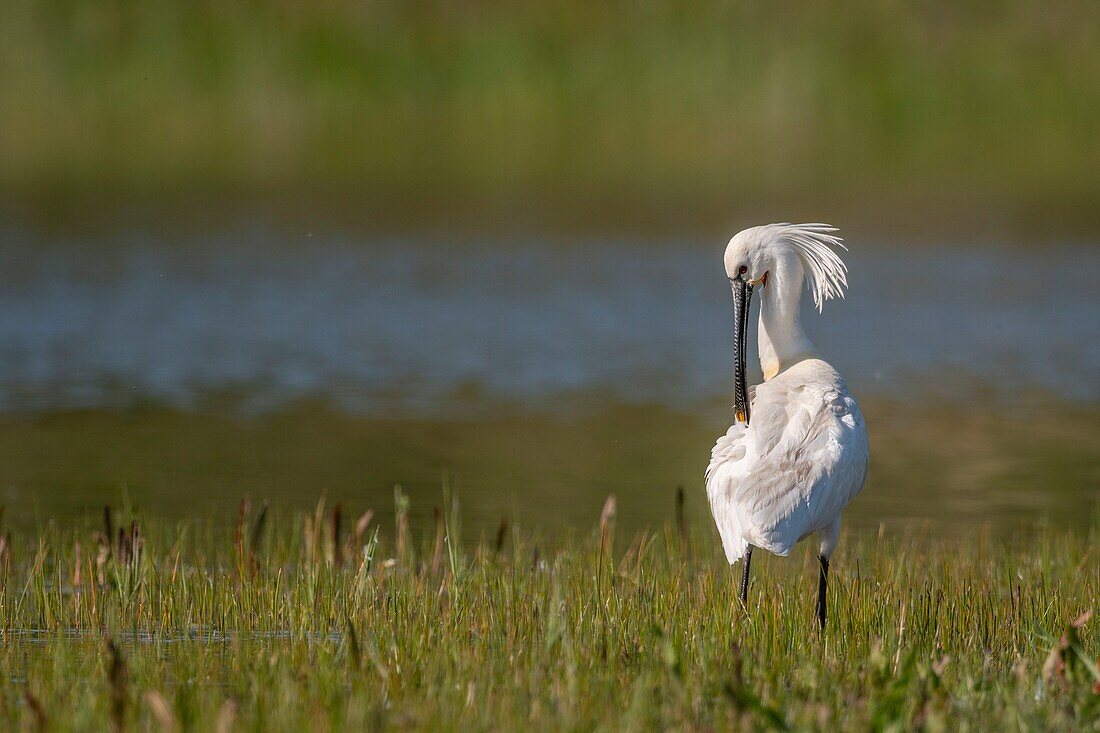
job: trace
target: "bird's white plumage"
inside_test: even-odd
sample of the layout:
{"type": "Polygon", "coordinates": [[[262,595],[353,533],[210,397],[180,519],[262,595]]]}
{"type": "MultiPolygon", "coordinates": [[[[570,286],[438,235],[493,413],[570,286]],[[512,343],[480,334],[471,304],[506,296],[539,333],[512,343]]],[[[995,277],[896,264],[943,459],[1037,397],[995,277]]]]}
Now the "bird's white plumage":
{"type": "Polygon", "coordinates": [[[736,424],[717,440],[706,474],[707,493],[727,558],[732,564],[741,558],[749,544],[786,556],[797,542],[813,533],[821,533],[825,556],[831,552],[841,511],[862,488],[868,461],[866,431],[861,413],[842,378],[830,365],[818,359],[804,360],[754,388],[751,426],[736,424]]]}
{"type": "Polygon", "coordinates": [[[847,268],[833,247],[846,249],[841,238],[835,235],[836,228],[822,223],[794,225],[783,223],[760,229],[773,229],[775,235],[797,252],[803,263],[806,280],[816,308],[821,313],[825,299],[843,298],[847,282],[847,268]]]}
{"type": "Polygon", "coordinates": [[[848,271],[833,248],[844,248],[833,227],[825,224],[773,224],[744,230],[731,239],[724,256],[728,276],[756,284],[760,296],[759,343],[764,382],[750,391],[750,425],[735,423],[716,443],[705,475],[709,502],[730,564],[743,557],[750,544],[784,556],[802,539],[816,532],[820,539],[820,554],[827,559],[836,545],[842,509],[862,490],[869,458],[866,426],[855,400],[838,372],[820,357],[801,329],[798,305],[805,282],[819,311],[825,299],[843,297],[848,271]]]}

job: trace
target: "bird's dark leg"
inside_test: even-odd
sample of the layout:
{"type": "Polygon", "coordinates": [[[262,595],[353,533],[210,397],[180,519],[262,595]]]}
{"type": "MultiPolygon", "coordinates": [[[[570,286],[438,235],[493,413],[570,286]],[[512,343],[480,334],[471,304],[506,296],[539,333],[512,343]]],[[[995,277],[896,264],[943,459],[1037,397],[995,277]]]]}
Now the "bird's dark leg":
{"type": "Polygon", "coordinates": [[[740,592],[740,599],[742,604],[746,604],[747,600],[749,584],[751,557],[753,548],[752,545],[748,545],[743,563],[743,571],[740,592]]]}
{"type": "Polygon", "coordinates": [[[819,588],[817,606],[817,617],[821,630],[825,629],[827,617],[827,605],[826,598],[827,580],[829,565],[829,559],[822,554],[819,558],[820,565],[819,588]]]}

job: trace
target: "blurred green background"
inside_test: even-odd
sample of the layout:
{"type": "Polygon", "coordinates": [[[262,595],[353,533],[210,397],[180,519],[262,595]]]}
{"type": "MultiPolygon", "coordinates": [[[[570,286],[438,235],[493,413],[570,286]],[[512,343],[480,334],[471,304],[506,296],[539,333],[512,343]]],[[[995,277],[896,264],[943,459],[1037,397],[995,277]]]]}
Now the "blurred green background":
{"type": "Polygon", "coordinates": [[[981,230],[994,226],[1053,235],[1083,231],[1100,220],[1100,4],[1090,0],[977,2],[731,2],[425,1],[6,0],[0,9],[0,181],[9,205],[24,213],[83,205],[85,212],[143,204],[170,209],[264,206],[286,213],[350,212],[355,223],[402,229],[437,225],[710,231],[747,212],[766,218],[854,219],[871,228],[981,230]]]}

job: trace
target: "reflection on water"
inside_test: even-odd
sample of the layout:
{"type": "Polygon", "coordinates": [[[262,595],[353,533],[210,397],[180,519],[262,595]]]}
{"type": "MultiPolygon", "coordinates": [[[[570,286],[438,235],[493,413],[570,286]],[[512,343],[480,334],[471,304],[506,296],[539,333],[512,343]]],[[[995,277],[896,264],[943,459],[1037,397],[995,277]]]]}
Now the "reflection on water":
{"type": "MultiPolygon", "coordinates": [[[[242,496],[272,500],[285,509],[310,509],[321,495],[344,502],[349,516],[373,507],[386,527],[392,528],[393,484],[399,483],[411,499],[412,520],[421,536],[434,534],[433,507],[442,505],[442,478],[445,472],[460,501],[467,540],[494,531],[505,516],[513,526],[550,532],[569,527],[592,528],[609,493],[618,496],[619,522],[629,532],[644,526],[659,527],[674,516],[676,486],[685,486],[688,518],[697,526],[709,526],[702,476],[720,422],[658,407],[617,407],[578,416],[524,414],[471,420],[374,419],[303,406],[247,419],[167,410],[94,411],[0,418],[0,503],[9,507],[3,521],[35,524],[46,518],[83,518],[98,526],[101,505],[130,503],[143,510],[170,516],[209,516],[231,524],[242,496]]],[[[930,522],[940,532],[970,532],[984,524],[1009,531],[1041,519],[1086,530],[1100,500],[1100,412],[1067,408],[1020,421],[1010,410],[978,412],[956,406],[886,403],[871,399],[863,405],[871,431],[872,463],[866,490],[845,515],[848,527],[909,526],[930,522]]]]}
{"type": "MultiPolygon", "coordinates": [[[[111,244],[47,241],[9,232],[0,246],[0,499],[8,523],[94,516],[97,508],[124,495],[144,510],[176,516],[201,512],[229,518],[242,495],[305,508],[323,494],[355,507],[388,510],[396,482],[411,496],[414,520],[429,528],[445,471],[456,485],[469,538],[495,529],[502,517],[543,530],[592,525],[607,494],[616,493],[625,527],[658,526],[671,516],[676,486],[686,487],[690,520],[708,524],[701,475],[714,439],[728,419],[730,306],[720,262],[721,242],[670,244],[506,242],[484,245],[313,238],[293,245],[245,230],[185,243],[148,241],[137,235],[111,244]]],[[[873,460],[867,491],[848,513],[850,527],[930,523],[940,531],[967,531],[978,523],[1007,531],[1039,519],[1087,528],[1100,498],[1100,320],[1094,312],[1100,253],[1088,247],[1047,248],[1036,258],[1024,252],[961,246],[916,251],[861,244],[850,254],[851,298],[807,317],[809,334],[861,397],[871,430],[873,460]]]]}
{"type": "MultiPolygon", "coordinates": [[[[290,246],[252,230],[180,244],[141,241],[111,247],[36,241],[8,233],[0,252],[0,409],[116,406],[144,400],[187,406],[212,396],[236,395],[247,408],[268,409],[302,397],[321,398],[368,415],[382,409],[436,414],[447,405],[468,406],[470,394],[526,403],[592,390],[624,400],[678,407],[723,396],[729,391],[730,304],[720,261],[722,242],[643,246],[621,241],[565,245],[549,242],[454,245],[439,241],[366,243],[332,238],[290,246]]],[[[1047,248],[1036,258],[1025,252],[963,246],[913,251],[857,243],[849,256],[851,297],[807,318],[809,334],[859,393],[911,394],[978,382],[1004,400],[1036,387],[1070,400],[1100,398],[1100,319],[1095,315],[1100,249],[1085,247],[1047,248]]]]}

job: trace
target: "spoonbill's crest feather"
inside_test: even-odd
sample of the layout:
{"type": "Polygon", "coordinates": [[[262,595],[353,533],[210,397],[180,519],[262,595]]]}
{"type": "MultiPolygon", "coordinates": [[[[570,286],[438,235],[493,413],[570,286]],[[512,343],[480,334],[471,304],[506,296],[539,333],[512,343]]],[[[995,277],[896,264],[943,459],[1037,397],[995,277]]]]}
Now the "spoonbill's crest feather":
{"type": "Polygon", "coordinates": [[[775,225],[778,238],[787,243],[796,251],[803,265],[806,284],[812,296],[816,308],[820,313],[825,300],[834,298],[843,299],[847,285],[847,268],[834,248],[839,248],[847,251],[842,238],[833,234],[837,229],[828,224],[818,223],[796,224],[782,223],[775,225]]]}

